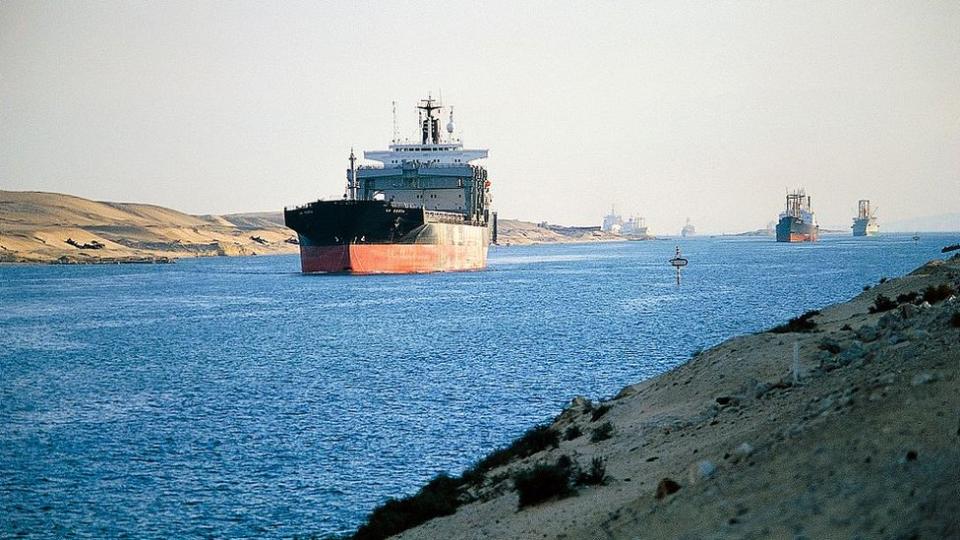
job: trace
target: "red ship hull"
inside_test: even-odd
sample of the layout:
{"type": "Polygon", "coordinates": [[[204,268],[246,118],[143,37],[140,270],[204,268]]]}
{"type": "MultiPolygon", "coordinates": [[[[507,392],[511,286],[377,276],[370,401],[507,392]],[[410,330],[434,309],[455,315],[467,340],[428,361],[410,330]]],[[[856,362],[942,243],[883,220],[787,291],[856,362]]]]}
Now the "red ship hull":
{"type": "Polygon", "coordinates": [[[299,208],[285,210],[285,224],[298,232],[302,272],[307,273],[397,274],[478,270],[486,267],[489,228],[485,224],[467,222],[462,214],[427,210],[421,207],[396,206],[384,201],[321,201],[299,208]]]}
{"type": "Polygon", "coordinates": [[[790,243],[811,242],[817,241],[817,236],[812,234],[796,233],[791,233],[786,241],[790,243]]]}
{"type": "Polygon", "coordinates": [[[486,245],[388,244],[348,244],[331,246],[301,246],[301,264],[303,273],[397,274],[441,272],[453,271],[478,270],[486,267],[486,245]]]}

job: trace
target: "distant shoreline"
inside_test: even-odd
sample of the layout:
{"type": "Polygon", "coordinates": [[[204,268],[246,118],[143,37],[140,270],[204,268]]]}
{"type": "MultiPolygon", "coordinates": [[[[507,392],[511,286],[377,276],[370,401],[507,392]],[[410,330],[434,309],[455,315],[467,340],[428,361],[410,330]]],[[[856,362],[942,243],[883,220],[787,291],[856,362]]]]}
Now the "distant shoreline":
{"type": "MultiPolygon", "coordinates": [[[[169,263],[178,259],[218,256],[243,256],[298,253],[295,233],[284,226],[282,211],[197,216],[154,205],[133,203],[100,202],[59,193],[0,191],[0,264],[138,264],[169,263]]],[[[503,248],[525,245],[577,244],[647,240],[682,240],[681,235],[651,236],[647,238],[630,238],[602,231],[597,227],[578,227],[535,223],[512,219],[500,219],[498,223],[498,241],[495,245],[503,248]]],[[[730,237],[771,237],[765,229],[740,233],[700,234],[691,238],[730,237]]],[[[920,232],[912,234],[941,234],[937,232],[920,232]]],[[[888,235],[912,233],[883,232],[888,235]]],[[[845,233],[830,231],[831,235],[845,233]]]]}

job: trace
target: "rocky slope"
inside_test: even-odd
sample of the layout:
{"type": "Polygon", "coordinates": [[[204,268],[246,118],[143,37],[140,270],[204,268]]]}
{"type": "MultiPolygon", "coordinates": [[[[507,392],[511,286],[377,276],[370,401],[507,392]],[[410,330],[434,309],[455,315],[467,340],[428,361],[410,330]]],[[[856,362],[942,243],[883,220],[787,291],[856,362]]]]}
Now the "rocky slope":
{"type": "Polygon", "coordinates": [[[512,446],[487,458],[462,478],[437,480],[416,497],[381,508],[356,538],[378,538],[390,533],[391,524],[429,520],[396,536],[405,540],[447,538],[469,539],[792,538],[959,538],[960,534],[960,306],[960,257],[925,265],[907,276],[885,282],[844,303],[802,316],[775,330],[731,339],[663,375],[622,390],[613,400],[597,405],[579,397],[546,428],[533,431],[512,446]],[[527,505],[519,510],[522,494],[527,505]]]}

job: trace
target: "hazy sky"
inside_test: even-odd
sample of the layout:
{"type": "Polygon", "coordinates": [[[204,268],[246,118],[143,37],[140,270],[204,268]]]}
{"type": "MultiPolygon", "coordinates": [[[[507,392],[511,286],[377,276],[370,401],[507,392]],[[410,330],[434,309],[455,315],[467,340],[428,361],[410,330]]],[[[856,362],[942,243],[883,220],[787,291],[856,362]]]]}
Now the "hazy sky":
{"type": "Polygon", "coordinates": [[[415,128],[414,101],[431,90],[453,106],[467,146],[490,148],[488,167],[500,216],[573,224],[596,224],[614,201],[622,212],[645,215],[654,232],[676,233],[688,215],[701,231],[734,231],[762,227],[780,211],[786,187],[806,186],[822,225],[848,226],[859,198],[872,198],[883,222],[960,211],[960,2],[459,2],[64,2],[0,2],[0,189],[59,191],[97,199],[156,203],[197,214],[272,210],[342,193],[349,149],[384,149],[392,136],[391,101],[397,100],[403,134],[415,128]]]}

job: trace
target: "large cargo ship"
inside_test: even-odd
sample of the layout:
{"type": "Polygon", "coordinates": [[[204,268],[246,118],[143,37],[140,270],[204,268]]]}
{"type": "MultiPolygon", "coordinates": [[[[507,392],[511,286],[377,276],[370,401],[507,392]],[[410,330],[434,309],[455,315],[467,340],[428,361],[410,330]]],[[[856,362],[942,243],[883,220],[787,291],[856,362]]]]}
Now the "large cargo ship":
{"type": "Polygon", "coordinates": [[[604,216],[600,229],[601,231],[621,235],[633,239],[644,239],[649,237],[649,229],[643,216],[630,216],[625,222],[621,215],[617,214],[614,207],[612,205],[610,214],[604,216]]]}
{"type": "Polygon", "coordinates": [[[399,141],[394,118],[394,139],[386,151],[365,151],[363,157],[379,165],[358,165],[356,155],[351,151],[346,190],[342,200],[323,200],[284,210],[285,225],[298,233],[302,272],[307,273],[342,273],[365,274],[392,273],[422,273],[442,271],[476,270],[485,268],[489,241],[496,241],[496,215],[490,212],[490,183],[485,169],[472,163],[489,155],[487,149],[464,149],[461,141],[454,137],[453,111],[451,106],[445,136],[441,134],[440,117],[443,105],[429,96],[418,103],[418,141],[399,141]]]}
{"type": "Polygon", "coordinates": [[[879,232],[879,225],[870,204],[870,200],[858,200],[858,216],[854,219],[852,227],[853,236],[873,236],[879,232]]]}
{"type": "Polygon", "coordinates": [[[778,223],[776,227],[776,242],[816,242],[819,235],[819,228],[815,215],[811,209],[811,199],[802,189],[786,194],[786,210],[780,214],[778,223]]]}

